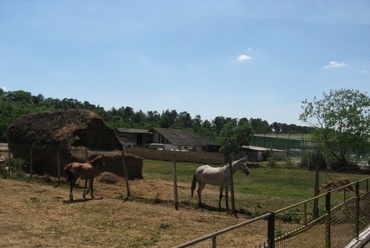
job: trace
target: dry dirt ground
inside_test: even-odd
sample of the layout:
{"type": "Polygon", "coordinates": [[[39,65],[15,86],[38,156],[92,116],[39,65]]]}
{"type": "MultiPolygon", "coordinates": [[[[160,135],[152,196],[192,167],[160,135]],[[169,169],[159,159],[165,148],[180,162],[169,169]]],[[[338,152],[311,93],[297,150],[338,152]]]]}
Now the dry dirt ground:
{"type": "MultiPolygon", "coordinates": [[[[249,217],[240,213],[236,218],[223,210],[219,212],[216,208],[200,209],[196,207],[197,198],[190,200],[190,185],[178,184],[179,199],[189,199],[189,202],[180,202],[179,210],[175,210],[173,199],[174,192],[173,183],[169,181],[149,180],[140,180],[130,181],[131,196],[127,201],[122,200],[126,195],[126,190],[124,178],[119,178],[119,182],[115,185],[103,183],[97,179],[95,185],[97,199],[91,200],[82,200],[82,187],[76,188],[74,192],[75,201],[71,203],[68,199],[69,189],[65,182],[55,188],[55,181],[47,183],[35,178],[29,182],[11,179],[0,179],[0,247],[172,247],[247,220],[249,217]]],[[[220,236],[217,240],[218,247],[254,247],[262,243],[266,237],[266,220],[261,223],[220,236]]],[[[213,206],[217,206],[218,188],[206,188],[203,192],[214,200],[208,200],[213,206]]],[[[211,247],[211,242],[207,241],[195,247],[211,247]]],[[[82,181],[78,184],[83,185],[82,181]]]]}

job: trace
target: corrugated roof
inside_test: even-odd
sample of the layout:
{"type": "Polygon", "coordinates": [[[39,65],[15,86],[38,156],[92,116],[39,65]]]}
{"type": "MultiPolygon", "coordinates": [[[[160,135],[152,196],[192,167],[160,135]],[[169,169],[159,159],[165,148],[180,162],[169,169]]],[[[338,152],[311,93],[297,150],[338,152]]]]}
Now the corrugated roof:
{"type": "Polygon", "coordinates": [[[274,149],[262,147],[254,146],[242,146],[242,148],[243,148],[256,151],[268,151],[270,150],[278,152],[285,151],[285,150],[274,149]]]}
{"type": "Polygon", "coordinates": [[[188,131],[184,130],[177,129],[157,128],[152,128],[152,130],[154,130],[164,136],[168,141],[174,145],[181,146],[219,146],[219,145],[215,143],[188,131]]]}
{"type": "Polygon", "coordinates": [[[127,133],[139,133],[148,134],[151,133],[147,130],[141,129],[123,128],[118,128],[116,129],[120,132],[127,133]]]}

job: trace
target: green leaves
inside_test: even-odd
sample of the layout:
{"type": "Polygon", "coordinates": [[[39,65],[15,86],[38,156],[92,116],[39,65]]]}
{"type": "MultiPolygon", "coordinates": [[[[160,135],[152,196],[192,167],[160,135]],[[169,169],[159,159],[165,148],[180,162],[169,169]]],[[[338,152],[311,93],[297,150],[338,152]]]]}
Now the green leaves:
{"type": "Polygon", "coordinates": [[[253,132],[251,127],[248,122],[245,122],[239,125],[235,125],[234,123],[230,122],[229,121],[222,129],[220,133],[219,142],[221,146],[220,151],[222,152],[229,153],[233,153],[235,154],[239,152],[242,148],[242,146],[246,146],[250,144],[249,143],[253,135],[253,132]]]}
{"type": "Polygon", "coordinates": [[[303,113],[299,116],[301,120],[317,128],[312,135],[312,141],[318,145],[319,149],[338,160],[344,167],[348,166],[347,157],[352,153],[361,154],[365,152],[364,147],[369,147],[370,119],[370,98],[364,93],[362,93],[357,90],[343,89],[339,90],[332,90],[328,93],[323,93],[323,99],[319,100],[315,97],[313,102],[303,101],[302,105],[303,113]]]}

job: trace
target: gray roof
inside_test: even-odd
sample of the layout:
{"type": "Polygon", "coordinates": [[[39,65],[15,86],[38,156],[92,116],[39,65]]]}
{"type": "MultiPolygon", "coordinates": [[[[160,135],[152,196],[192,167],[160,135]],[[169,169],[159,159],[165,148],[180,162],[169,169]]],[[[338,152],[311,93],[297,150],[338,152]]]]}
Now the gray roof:
{"type": "Polygon", "coordinates": [[[149,131],[155,131],[159,133],[165,137],[171,144],[179,146],[219,146],[219,145],[215,143],[188,131],[184,130],[177,129],[157,128],[153,128],[149,131]]]}
{"type": "Polygon", "coordinates": [[[116,128],[119,132],[126,133],[137,133],[148,134],[151,133],[147,130],[141,129],[125,128],[116,128]]]}

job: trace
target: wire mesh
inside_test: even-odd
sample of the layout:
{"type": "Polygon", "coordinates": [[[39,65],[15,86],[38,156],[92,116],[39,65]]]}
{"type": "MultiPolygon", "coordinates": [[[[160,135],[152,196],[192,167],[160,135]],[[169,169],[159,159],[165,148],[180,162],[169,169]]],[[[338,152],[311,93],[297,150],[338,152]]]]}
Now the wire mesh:
{"type": "Polygon", "coordinates": [[[351,241],[356,235],[356,223],[357,219],[356,212],[356,198],[353,198],[333,208],[330,214],[331,215],[330,222],[331,230],[330,228],[331,246],[334,247],[343,247],[351,241]]]}

